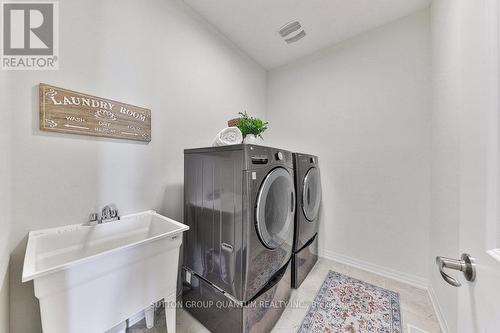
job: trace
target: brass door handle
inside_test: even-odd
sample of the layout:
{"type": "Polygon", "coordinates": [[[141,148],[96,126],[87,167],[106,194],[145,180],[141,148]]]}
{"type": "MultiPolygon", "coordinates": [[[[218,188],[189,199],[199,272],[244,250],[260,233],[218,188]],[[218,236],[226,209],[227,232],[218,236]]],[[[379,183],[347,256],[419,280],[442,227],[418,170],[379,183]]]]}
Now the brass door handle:
{"type": "Polygon", "coordinates": [[[470,255],[463,253],[460,260],[437,256],[436,259],[436,264],[438,265],[439,271],[444,280],[451,285],[455,287],[460,287],[461,283],[456,279],[445,273],[443,269],[447,268],[463,272],[465,277],[467,281],[474,281],[476,277],[475,260],[470,255]]]}

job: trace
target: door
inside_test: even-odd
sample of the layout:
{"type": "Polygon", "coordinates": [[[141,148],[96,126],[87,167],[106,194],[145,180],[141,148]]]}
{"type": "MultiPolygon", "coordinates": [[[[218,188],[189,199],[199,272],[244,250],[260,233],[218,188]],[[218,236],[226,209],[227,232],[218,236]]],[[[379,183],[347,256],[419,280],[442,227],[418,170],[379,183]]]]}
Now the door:
{"type": "Polygon", "coordinates": [[[318,215],[321,199],[321,188],[320,175],[319,170],[315,167],[309,169],[304,178],[303,184],[302,201],[302,206],[303,212],[306,218],[310,222],[315,221],[318,215]]]}
{"type": "Polygon", "coordinates": [[[462,252],[468,252],[477,258],[477,278],[475,282],[459,289],[458,326],[460,333],[470,332],[487,333],[500,332],[500,256],[495,255],[500,247],[499,188],[500,165],[499,160],[499,134],[498,47],[499,43],[498,26],[499,9],[497,0],[463,1],[463,22],[462,26],[464,62],[463,75],[463,130],[461,144],[461,168],[462,172],[461,185],[460,235],[459,244],[462,252]]]}
{"type": "Polygon", "coordinates": [[[295,209],[295,194],[293,177],[287,169],[279,167],[272,170],[265,178],[262,183],[258,194],[256,206],[256,227],[259,238],[265,247],[272,249],[276,249],[284,242],[291,239],[291,235],[293,232],[293,225],[295,209]]]}
{"type": "MultiPolygon", "coordinates": [[[[475,258],[476,277],[474,281],[467,281],[460,272],[445,268],[444,271],[462,284],[457,289],[457,320],[455,325],[457,333],[500,333],[500,184],[499,85],[499,58],[498,47],[500,43],[498,34],[499,10],[497,0],[462,0],[449,2],[451,9],[458,11],[457,20],[453,29],[457,32],[456,45],[459,54],[454,54],[454,61],[458,61],[459,75],[459,93],[457,107],[459,141],[458,168],[459,185],[458,192],[459,203],[458,222],[458,244],[460,252],[469,254],[475,258]]],[[[462,268],[466,270],[466,266],[455,266],[456,270],[462,268]]],[[[450,285],[448,288],[457,288],[450,285]]]]}

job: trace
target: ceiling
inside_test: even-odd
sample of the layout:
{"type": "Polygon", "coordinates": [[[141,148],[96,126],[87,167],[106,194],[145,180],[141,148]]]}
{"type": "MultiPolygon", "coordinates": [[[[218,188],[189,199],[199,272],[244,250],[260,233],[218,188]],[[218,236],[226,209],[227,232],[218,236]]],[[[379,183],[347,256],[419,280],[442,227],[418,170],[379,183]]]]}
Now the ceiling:
{"type": "Polygon", "coordinates": [[[265,68],[270,69],[284,64],[346,39],[390,22],[424,8],[430,4],[431,0],[254,0],[183,0],[186,3],[265,68]],[[287,44],[277,31],[284,25],[293,20],[298,20],[306,32],[306,37],[292,44],[287,44]]]}

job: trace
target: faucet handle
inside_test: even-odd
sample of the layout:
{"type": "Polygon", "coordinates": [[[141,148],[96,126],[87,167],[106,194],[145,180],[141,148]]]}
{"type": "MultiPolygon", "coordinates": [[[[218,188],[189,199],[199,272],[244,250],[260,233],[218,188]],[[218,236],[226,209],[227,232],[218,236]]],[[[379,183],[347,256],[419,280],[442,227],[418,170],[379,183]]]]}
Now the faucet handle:
{"type": "Polygon", "coordinates": [[[94,225],[98,224],[98,214],[96,212],[92,212],[89,216],[89,223],[91,226],[94,225]]]}

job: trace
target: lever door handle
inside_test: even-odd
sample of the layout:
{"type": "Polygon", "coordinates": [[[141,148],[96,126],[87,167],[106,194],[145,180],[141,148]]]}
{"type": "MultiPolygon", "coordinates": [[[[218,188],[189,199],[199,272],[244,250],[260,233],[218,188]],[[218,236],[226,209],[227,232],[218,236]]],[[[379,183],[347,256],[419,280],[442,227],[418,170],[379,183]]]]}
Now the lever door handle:
{"type": "Polygon", "coordinates": [[[460,260],[437,256],[436,259],[436,264],[438,265],[439,271],[444,280],[451,285],[455,287],[460,287],[461,283],[456,279],[445,273],[444,270],[446,268],[456,270],[463,272],[465,277],[467,281],[474,281],[476,277],[475,260],[470,255],[463,253],[460,260]]]}
{"type": "Polygon", "coordinates": [[[438,257],[440,256],[436,257],[436,264],[438,265],[440,274],[447,283],[455,287],[460,287],[461,283],[456,279],[450,276],[444,272],[444,268],[448,268],[457,269],[455,266],[459,267],[458,270],[461,270],[461,267],[460,260],[457,260],[444,257],[438,257]]]}

